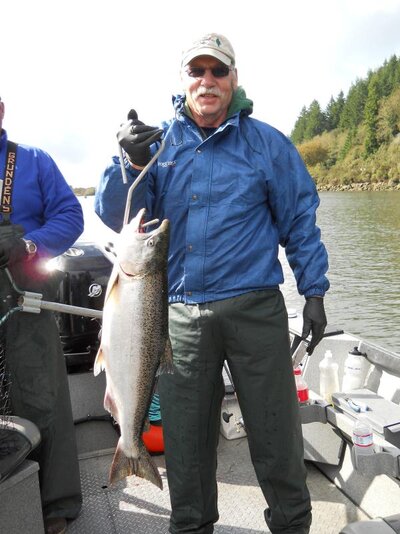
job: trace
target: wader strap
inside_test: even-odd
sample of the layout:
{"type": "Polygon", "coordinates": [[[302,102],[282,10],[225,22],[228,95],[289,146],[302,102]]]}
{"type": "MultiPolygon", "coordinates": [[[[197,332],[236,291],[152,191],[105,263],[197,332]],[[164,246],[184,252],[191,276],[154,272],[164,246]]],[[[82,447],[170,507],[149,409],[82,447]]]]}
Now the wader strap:
{"type": "Polygon", "coordinates": [[[11,200],[13,184],[16,162],[17,144],[11,141],[7,141],[7,146],[6,163],[1,198],[0,211],[3,215],[3,220],[0,224],[10,224],[10,217],[12,210],[11,204],[11,200]]]}

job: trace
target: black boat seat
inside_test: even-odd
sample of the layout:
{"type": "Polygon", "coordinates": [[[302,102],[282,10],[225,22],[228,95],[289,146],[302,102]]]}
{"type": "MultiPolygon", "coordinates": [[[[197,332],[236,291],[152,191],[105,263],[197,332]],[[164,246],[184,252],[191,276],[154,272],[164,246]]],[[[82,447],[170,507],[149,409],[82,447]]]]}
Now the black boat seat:
{"type": "Polygon", "coordinates": [[[0,416],[0,484],[4,481],[40,442],[40,432],[36,425],[30,421],[16,416],[0,416]]]}

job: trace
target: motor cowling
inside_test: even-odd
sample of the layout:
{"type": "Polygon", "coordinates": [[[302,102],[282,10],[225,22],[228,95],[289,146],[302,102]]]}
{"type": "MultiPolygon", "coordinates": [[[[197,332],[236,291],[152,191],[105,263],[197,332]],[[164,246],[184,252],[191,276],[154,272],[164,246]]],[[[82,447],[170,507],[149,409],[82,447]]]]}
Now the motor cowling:
{"type": "MultiPolygon", "coordinates": [[[[54,267],[63,273],[56,300],[60,303],[102,311],[108,281],[112,268],[112,263],[99,246],[93,243],[77,243],[63,254],[56,258],[54,267]]],[[[55,314],[60,334],[61,343],[69,372],[81,371],[92,366],[99,346],[99,333],[102,322],[98,319],[65,313],[56,312],[55,314]]]]}

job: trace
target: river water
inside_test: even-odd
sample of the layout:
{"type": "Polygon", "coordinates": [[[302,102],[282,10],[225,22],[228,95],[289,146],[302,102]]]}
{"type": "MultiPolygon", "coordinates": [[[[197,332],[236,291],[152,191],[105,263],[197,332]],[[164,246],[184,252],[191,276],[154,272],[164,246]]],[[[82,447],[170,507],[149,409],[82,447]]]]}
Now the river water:
{"type": "MultiPolygon", "coordinates": [[[[320,192],[321,203],[318,213],[317,222],[321,230],[322,238],[328,251],[330,267],[328,274],[331,286],[324,300],[329,323],[377,344],[400,353],[400,192],[396,191],[383,192],[320,192]]],[[[85,212],[85,232],[82,238],[103,243],[113,239],[113,233],[103,225],[93,211],[93,197],[84,198],[80,197],[85,212]]],[[[288,308],[296,308],[299,314],[304,304],[304,299],[298,295],[293,275],[281,250],[281,260],[285,275],[285,283],[282,288],[288,308]]]]}

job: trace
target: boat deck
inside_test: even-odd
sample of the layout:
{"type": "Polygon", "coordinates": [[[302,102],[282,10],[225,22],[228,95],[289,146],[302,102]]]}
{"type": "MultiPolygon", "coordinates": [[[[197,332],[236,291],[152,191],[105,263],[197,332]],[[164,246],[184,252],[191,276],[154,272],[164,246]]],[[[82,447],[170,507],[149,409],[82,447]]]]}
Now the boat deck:
{"type": "MultiPolygon", "coordinates": [[[[170,506],[164,455],[154,456],[163,480],[164,487],[162,491],[150,483],[134,476],[124,480],[112,487],[108,487],[108,472],[114,452],[110,449],[96,455],[88,453],[80,455],[80,464],[84,503],[80,516],[68,525],[68,534],[166,534],[168,530],[170,506]]],[[[216,534],[253,534],[269,532],[263,519],[263,511],[266,506],[251,464],[246,438],[228,440],[221,436],[219,447],[218,474],[220,520],[215,527],[216,534]]],[[[351,501],[311,463],[307,461],[308,475],[308,484],[312,498],[313,512],[313,522],[310,534],[338,534],[342,528],[350,522],[367,519],[367,515],[351,501]]]]}

